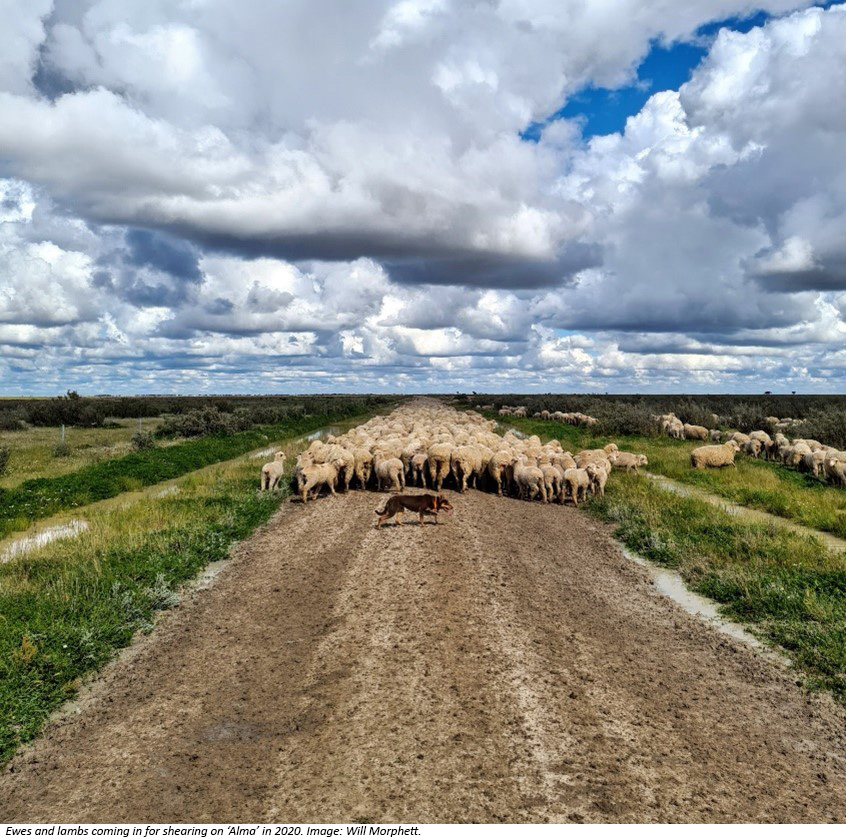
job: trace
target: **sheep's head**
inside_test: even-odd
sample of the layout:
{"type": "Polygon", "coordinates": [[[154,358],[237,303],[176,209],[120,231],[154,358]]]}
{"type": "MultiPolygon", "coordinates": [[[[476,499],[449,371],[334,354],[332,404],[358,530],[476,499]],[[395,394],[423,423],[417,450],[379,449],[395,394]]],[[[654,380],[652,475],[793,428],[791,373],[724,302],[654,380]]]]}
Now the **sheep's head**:
{"type": "Polygon", "coordinates": [[[648,466],[648,459],[646,455],[638,455],[637,457],[637,461],[639,466],[648,466]]]}

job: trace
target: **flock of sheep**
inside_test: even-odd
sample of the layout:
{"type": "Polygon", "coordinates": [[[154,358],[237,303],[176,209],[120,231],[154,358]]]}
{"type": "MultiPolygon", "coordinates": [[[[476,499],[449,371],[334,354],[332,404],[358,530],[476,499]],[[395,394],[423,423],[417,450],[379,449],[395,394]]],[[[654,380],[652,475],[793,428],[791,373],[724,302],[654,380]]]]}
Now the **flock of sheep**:
{"type": "MultiPolygon", "coordinates": [[[[534,413],[531,417],[577,426],[585,426],[590,427],[599,423],[598,419],[580,412],[567,412],[542,410],[534,413]]],[[[511,417],[524,418],[528,417],[528,410],[526,406],[513,406],[503,405],[498,411],[498,415],[502,417],[511,417]]],[[[476,409],[494,411],[494,405],[479,405],[476,409]]]]}
{"type": "MultiPolygon", "coordinates": [[[[298,457],[295,473],[298,493],[305,503],[325,487],[332,495],[352,488],[402,491],[412,484],[440,491],[448,481],[462,494],[469,486],[547,503],[554,501],[564,504],[568,499],[576,506],[590,494],[602,495],[612,468],[630,470],[647,464],[646,456],[622,451],[614,444],[573,454],[564,450],[555,439],[543,445],[537,436],[523,438],[511,431],[502,436],[493,432],[496,424],[473,411],[461,412],[434,401],[420,399],[399,407],[387,416],[377,416],[342,435],[312,442],[298,457]]],[[[280,452],[274,460],[262,468],[262,489],[273,489],[284,471],[284,455],[280,452]]]]}
{"type": "Polygon", "coordinates": [[[812,439],[799,438],[789,439],[782,431],[796,422],[791,419],[766,418],[772,427],[779,429],[773,436],[763,430],[756,430],[746,434],[738,431],[728,432],[683,423],[673,414],[655,416],[665,434],[681,439],[707,440],[718,441],[727,438],[723,443],[699,447],[691,452],[691,463],[694,468],[734,466],[734,454],[741,451],[751,457],[773,461],[821,477],[840,487],[846,487],[846,453],[812,439]]]}

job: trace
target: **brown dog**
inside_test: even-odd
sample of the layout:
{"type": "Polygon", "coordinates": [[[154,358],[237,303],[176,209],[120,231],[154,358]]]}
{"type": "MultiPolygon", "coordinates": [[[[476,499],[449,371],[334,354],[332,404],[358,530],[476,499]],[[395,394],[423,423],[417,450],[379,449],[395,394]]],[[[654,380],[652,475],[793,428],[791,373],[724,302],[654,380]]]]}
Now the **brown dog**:
{"type": "Polygon", "coordinates": [[[419,523],[422,527],[424,515],[433,515],[437,518],[438,512],[452,512],[453,507],[449,500],[440,495],[424,494],[417,495],[395,495],[388,499],[383,509],[374,511],[380,517],[375,527],[379,528],[390,518],[396,516],[397,525],[402,523],[402,514],[404,510],[417,512],[419,517],[419,523]]]}

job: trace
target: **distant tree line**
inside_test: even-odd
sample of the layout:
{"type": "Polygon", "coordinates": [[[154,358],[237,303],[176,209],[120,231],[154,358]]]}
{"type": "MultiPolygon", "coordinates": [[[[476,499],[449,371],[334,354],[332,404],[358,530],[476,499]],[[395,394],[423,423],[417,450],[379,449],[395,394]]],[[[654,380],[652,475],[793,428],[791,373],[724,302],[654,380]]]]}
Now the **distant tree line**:
{"type": "Polygon", "coordinates": [[[118,418],[165,417],[162,433],[189,437],[210,434],[229,434],[259,425],[268,425],[280,422],[287,418],[340,412],[345,416],[352,416],[376,409],[390,398],[374,395],[187,397],[156,396],[144,397],[84,397],[72,390],[64,396],[46,399],[7,399],[0,401],[0,430],[24,429],[28,426],[58,426],[101,427],[118,418]]]}

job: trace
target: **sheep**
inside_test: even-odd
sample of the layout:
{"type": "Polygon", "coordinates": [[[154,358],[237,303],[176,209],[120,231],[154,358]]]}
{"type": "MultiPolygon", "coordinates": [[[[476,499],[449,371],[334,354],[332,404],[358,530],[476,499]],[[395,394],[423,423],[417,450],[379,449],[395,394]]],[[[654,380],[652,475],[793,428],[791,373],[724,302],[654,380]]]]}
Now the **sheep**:
{"type": "Polygon", "coordinates": [[[764,445],[760,439],[754,438],[750,438],[742,447],[743,451],[748,455],[755,458],[759,458],[764,445]]]}
{"type": "Polygon", "coordinates": [[[710,467],[718,468],[727,466],[736,467],[734,460],[736,454],[740,448],[736,442],[731,440],[721,445],[707,445],[691,450],[690,457],[692,467],[696,469],[710,467]]]}
{"type": "Polygon", "coordinates": [[[830,457],[825,461],[824,468],[826,478],[841,487],[846,487],[846,453],[839,453],[844,457],[830,457]]]}
{"type": "Polygon", "coordinates": [[[420,483],[424,488],[428,488],[427,477],[428,455],[425,453],[416,453],[411,460],[412,482],[416,484],[420,483]]]}
{"type": "Polygon", "coordinates": [[[686,424],[683,424],[684,438],[688,440],[699,440],[703,441],[708,440],[709,434],[707,429],[702,426],[684,423],[686,424]]]}
{"type": "Polygon", "coordinates": [[[558,466],[565,470],[572,468],[577,468],[576,460],[573,457],[569,452],[555,453],[551,459],[553,465],[558,466]]]}
{"type": "Polygon", "coordinates": [[[353,472],[362,489],[365,489],[372,473],[373,465],[373,456],[369,449],[362,447],[357,447],[353,449],[354,465],[353,472]]]}
{"type": "Polygon", "coordinates": [[[282,451],[277,451],[274,455],[274,460],[263,465],[261,472],[261,477],[260,490],[265,490],[272,491],[277,487],[284,473],[286,454],[282,451]]]}
{"type": "MultiPolygon", "coordinates": [[[[584,450],[580,452],[575,456],[576,465],[579,469],[586,467],[588,463],[594,462],[600,459],[604,459],[610,457],[608,453],[603,449],[597,449],[593,450],[584,450]]],[[[616,454],[612,452],[611,455],[616,454]]]]}
{"type": "Polygon", "coordinates": [[[810,454],[812,450],[803,440],[784,448],[783,459],[783,463],[787,466],[797,468],[805,455],[810,454]]]}
{"type": "Polygon", "coordinates": [[[560,481],[563,476],[556,467],[550,464],[542,464],[538,466],[543,475],[546,494],[545,502],[549,502],[561,495],[561,490],[560,481]]]}
{"type": "Polygon", "coordinates": [[[648,460],[646,455],[620,451],[612,454],[609,459],[613,468],[620,469],[625,469],[627,473],[633,468],[637,473],[640,466],[648,466],[648,460]]]}
{"type": "Polygon", "coordinates": [[[604,446],[603,449],[607,454],[614,452],[619,451],[617,444],[612,442],[604,446]]]}
{"type": "Polygon", "coordinates": [[[451,444],[445,443],[436,443],[429,447],[427,454],[428,458],[430,477],[432,488],[440,492],[442,488],[444,480],[450,472],[451,458],[453,448],[451,444]]]}
{"type": "Polygon", "coordinates": [[[547,502],[546,486],[543,473],[539,468],[527,465],[524,457],[516,458],[512,463],[514,474],[514,479],[517,484],[520,496],[531,501],[539,492],[543,503],[547,502]]]}
{"type": "Polygon", "coordinates": [[[450,470],[454,477],[460,493],[464,493],[467,489],[468,477],[470,477],[474,487],[475,485],[475,478],[481,471],[482,455],[478,446],[468,445],[458,447],[452,450],[450,461],[450,470]]]}
{"type": "Polygon", "coordinates": [[[355,457],[353,452],[339,445],[333,444],[329,450],[326,457],[326,461],[332,461],[338,465],[339,474],[338,478],[343,481],[343,488],[344,492],[348,492],[351,478],[353,478],[355,469],[355,457]]]}
{"type": "Polygon", "coordinates": [[[802,458],[800,465],[803,471],[811,472],[817,478],[823,470],[826,459],[829,455],[823,450],[817,450],[806,454],[802,458]]]}
{"type": "Polygon", "coordinates": [[[387,458],[374,461],[374,469],[377,481],[377,489],[382,490],[383,483],[396,492],[402,491],[405,487],[404,476],[404,470],[402,462],[399,458],[387,458]]]}
{"type": "Polygon", "coordinates": [[[502,449],[495,452],[489,461],[487,467],[487,473],[492,478],[496,485],[498,495],[502,496],[502,487],[503,479],[509,471],[513,458],[511,451],[502,449]]]}
{"type": "Polygon", "coordinates": [[[314,463],[302,465],[299,476],[299,489],[303,503],[307,502],[310,491],[314,490],[315,498],[319,493],[320,488],[323,484],[328,487],[331,495],[335,496],[338,473],[338,466],[333,463],[314,463]]]}
{"type": "Polygon", "coordinates": [[[717,429],[710,429],[709,432],[709,440],[716,442],[720,442],[722,438],[722,432],[717,429]]]}
{"type": "Polygon", "coordinates": [[[590,464],[585,468],[589,478],[591,492],[595,495],[599,495],[600,497],[604,497],[606,483],[608,479],[609,471],[598,464],[590,464]]]}
{"type": "Polygon", "coordinates": [[[586,469],[575,468],[566,470],[564,476],[564,480],[566,488],[565,497],[569,495],[572,499],[575,507],[577,508],[580,496],[585,502],[587,498],[587,493],[590,486],[590,476],[586,469]]]}

